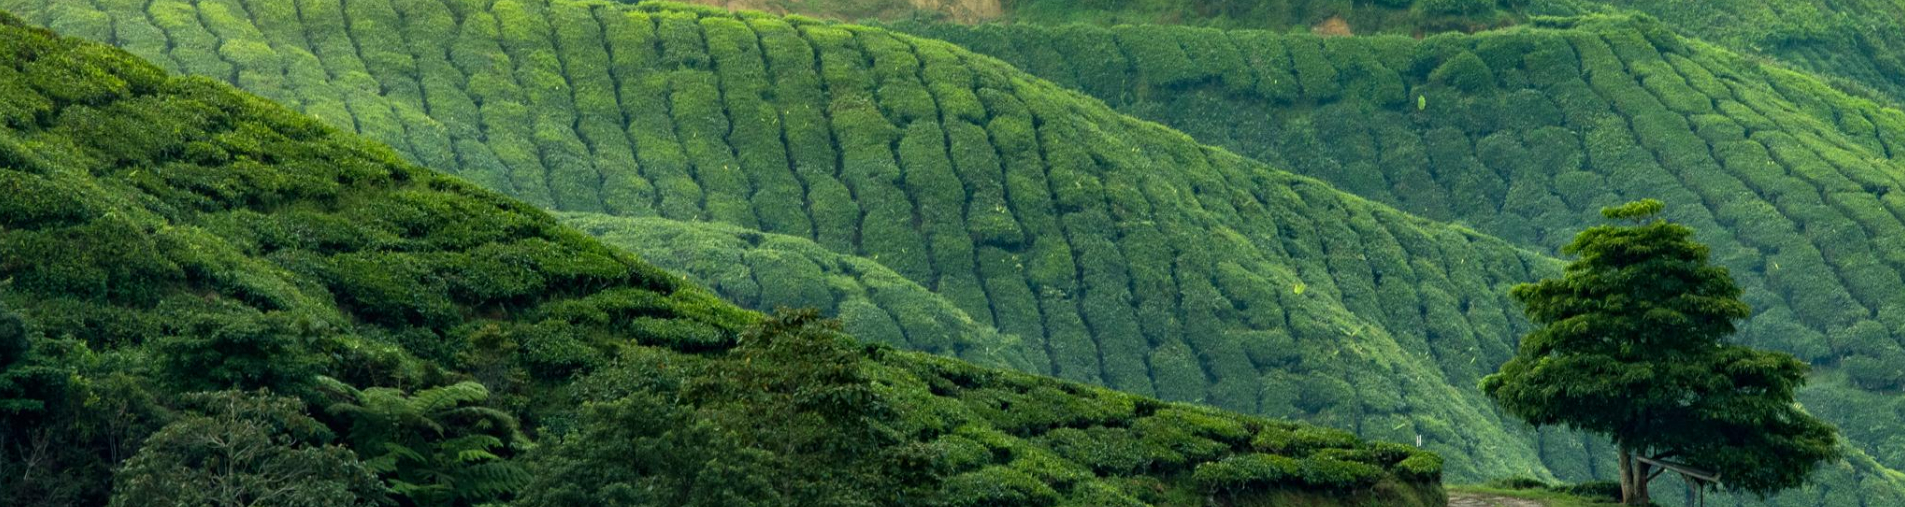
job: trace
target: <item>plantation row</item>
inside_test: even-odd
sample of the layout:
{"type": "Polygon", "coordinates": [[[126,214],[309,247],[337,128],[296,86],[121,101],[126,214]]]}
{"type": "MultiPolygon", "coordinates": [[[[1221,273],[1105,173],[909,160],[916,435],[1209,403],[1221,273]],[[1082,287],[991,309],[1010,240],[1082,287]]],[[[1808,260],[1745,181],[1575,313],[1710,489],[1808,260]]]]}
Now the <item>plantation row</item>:
{"type": "MultiPolygon", "coordinates": [[[[866,29],[756,16],[561,1],[474,3],[350,1],[337,6],[299,4],[299,16],[285,16],[282,3],[203,2],[180,19],[220,20],[218,62],[238,46],[267,47],[277,56],[231,65],[266,77],[304,63],[340,70],[328,81],[285,79],[290,96],[347,88],[352,99],[384,104],[392,111],[427,111],[451,142],[431,141],[432,128],[407,128],[394,146],[425,163],[449,157],[460,176],[556,209],[722,222],[811,240],[835,252],[873,260],[945,298],[975,321],[1031,346],[1030,370],[1176,400],[1194,400],[1243,411],[1299,417],[1398,441],[1422,435],[1430,448],[1456,454],[1489,453],[1495,460],[1454,462],[1450,473],[1477,478],[1540,467],[1531,442],[1509,430],[1468,386],[1506,356],[1522,322],[1504,298],[1505,286],[1553,271],[1555,264],[1489,239],[1420,221],[1138,122],[948,45],[866,29]]],[[[1578,477],[1592,470],[1580,442],[1557,436],[1550,467],[1578,477]]],[[[165,8],[122,18],[109,6],[98,6],[115,35],[165,8]]],[[[63,3],[28,13],[64,20],[83,18],[81,4],[63,3]]],[[[340,126],[401,125],[356,115],[350,122],[317,115],[340,126]]],[[[178,61],[194,59],[184,45],[168,43],[161,52],[178,61]]]]}
{"type": "MultiPolygon", "coordinates": [[[[1743,337],[1753,344],[1787,350],[1842,371],[1803,393],[1802,400],[1837,422],[1858,445],[1894,467],[1905,463],[1905,449],[1894,442],[1905,400],[1843,391],[1845,384],[1891,394],[1905,374],[1900,337],[1899,232],[1896,162],[1888,158],[1900,139],[1900,112],[1845,97],[1799,75],[1758,66],[1665,34],[1657,25],[1602,20],[1574,30],[1519,30],[1469,37],[1333,39],[1177,28],[1161,29],[1133,47],[1176,37],[1187,56],[1201,40],[1228,40],[1236,47],[1273,40],[1283,52],[1239,50],[1239,54],[1276,55],[1242,65],[1138,65],[1140,51],[1069,50],[1052,58],[1076,76],[1117,76],[1095,93],[1121,109],[1177,126],[1204,140],[1221,143],[1416,213],[1459,220],[1522,244],[1551,248],[1565,241],[1597,207],[1646,196],[1692,205],[1668,209],[1674,219],[1694,225],[1741,281],[1756,312],[1743,337]],[[1222,71],[1164,83],[1156,77],[1189,68],[1222,71]],[[1113,70],[1090,71],[1120,55],[1131,55],[1113,70]],[[1088,60],[1067,54],[1113,55],[1088,60]]],[[[1117,30],[912,26],[918,31],[959,41],[1015,42],[1013,48],[1064,48],[1063,39],[1090,32],[1118,43],[1117,30]]],[[[1019,65],[1038,69],[1028,50],[1019,65]]]]}
{"type": "Polygon", "coordinates": [[[1682,2],[1654,0],[1535,0],[1524,11],[1534,15],[1572,15],[1621,9],[1645,13],[1691,36],[1746,54],[1764,55],[1801,70],[1828,79],[1837,87],[1873,97],[1883,102],[1905,103],[1905,62],[1900,56],[1905,48],[1905,8],[1894,2],[1871,0],[1832,0],[1794,3],[1739,1],[1682,2]]]}
{"type": "Polygon", "coordinates": [[[1424,216],[1464,222],[1504,239],[1548,249],[1563,244],[1601,206],[1649,196],[1687,205],[1669,210],[1715,245],[1716,257],[1739,274],[1758,315],[1747,333],[1756,344],[1786,349],[1812,361],[1843,362],[1859,385],[1878,390],[1905,385],[1905,350],[1894,338],[1905,325],[1905,285],[1897,274],[1905,265],[1898,241],[1905,237],[1905,197],[1888,193],[1901,185],[1891,151],[1905,144],[1905,113],[1846,97],[1798,75],[1754,65],[1666,34],[1658,24],[1607,21],[1572,30],[1517,30],[1473,36],[1439,36],[1423,42],[1387,37],[1340,39],[1168,27],[1065,28],[911,25],[902,28],[959,42],[1087,91],[1124,111],[1172,125],[1196,137],[1336,184],[1341,188],[1424,216]]]}
{"type": "Polygon", "coordinates": [[[1234,501],[1425,507],[1440,504],[1439,457],[1405,445],[1366,443],[1343,431],[1231,414],[857,342],[803,313],[763,318],[560,223],[539,209],[402,161],[388,149],[208,79],[176,79],[119,51],[31,28],[0,12],[0,251],[0,470],[0,504],[29,507],[212,503],[205,492],[318,505],[442,505],[767,507],[780,505],[1099,506],[1185,505],[1217,495],[1234,501]]]}
{"type": "Polygon", "coordinates": [[[813,308],[842,320],[845,331],[861,340],[964,359],[977,364],[1030,371],[1034,354],[1043,362],[1046,352],[1036,343],[1002,335],[994,328],[980,323],[941,296],[871,260],[838,254],[803,238],[761,233],[728,225],[699,222],[680,222],[657,218],[633,218],[585,213],[566,213],[558,216],[568,225],[635,254],[661,268],[686,275],[716,291],[724,299],[749,309],[813,308]]]}

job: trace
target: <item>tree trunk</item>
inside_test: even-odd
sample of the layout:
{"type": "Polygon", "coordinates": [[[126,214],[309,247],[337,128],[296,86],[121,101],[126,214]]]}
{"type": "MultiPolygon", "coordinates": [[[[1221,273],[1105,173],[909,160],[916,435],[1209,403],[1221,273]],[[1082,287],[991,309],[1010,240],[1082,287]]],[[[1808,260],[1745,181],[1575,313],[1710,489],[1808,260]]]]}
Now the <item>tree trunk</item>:
{"type": "Polygon", "coordinates": [[[1635,494],[1627,504],[1632,505],[1645,506],[1652,505],[1649,487],[1652,477],[1652,466],[1638,461],[1638,456],[1633,467],[1635,471],[1635,494]]]}
{"type": "Polygon", "coordinates": [[[1631,501],[1635,496],[1635,480],[1632,453],[1626,446],[1620,446],[1619,451],[1619,480],[1623,504],[1632,505],[1631,501]]]}

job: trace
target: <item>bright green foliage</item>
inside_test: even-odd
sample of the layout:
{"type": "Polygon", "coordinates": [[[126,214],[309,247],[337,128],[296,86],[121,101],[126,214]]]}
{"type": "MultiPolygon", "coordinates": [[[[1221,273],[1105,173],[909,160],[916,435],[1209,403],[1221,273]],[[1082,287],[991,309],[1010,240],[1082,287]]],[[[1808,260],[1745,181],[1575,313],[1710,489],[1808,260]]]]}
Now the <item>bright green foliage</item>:
{"type": "Polygon", "coordinates": [[[360,390],[328,377],[319,377],[324,389],[341,399],[324,410],[348,426],[343,440],[359,452],[369,470],[381,474],[392,495],[404,498],[409,505],[430,506],[477,505],[505,498],[528,481],[528,472],[506,457],[510,447],[520,447],[528,441],[519,431],[515,417],[503,411],[478,405],[489,400],[489,392],[482,384],[471,381],[426,389],[409,396],[397,389],[378,387],[360,390]]]}
{"type": "Polygon", "coordinates": [[[304,413],[302,402],[261,392],[222,391],[192,395],[186,401],[192,411],[153,434],[115,476],[117,483],[111,505],[118,507],[146,505],[198,505],[222,507],[257,507],[372,506],[388,502],[371,471],[345,447],[327,444],[331,431],[304,413]]]}
{"type": "Polygon", "coordinates": [[[564,223],[638,255],[657,266],[686,275],[717,292],[725,299],[753,309],[812,308],[843,322],[845,331],[863,341],[957,357],[983,365],[1030,369],[1036,361],[1044,361],[1044,352],[1029,349],[1027,340],[1001,334],[996,329],[979,322],[950,301],[871,260],[834,253],[803,238],[763,233],[720,224],[680,222],[653,218],[627,218],[590,214],[561,214],[564,223]]]}
{"type": "MultiPolygon", "coordinates": [[[[720,254],[687,271],[756,310],[783,304],[822,307],[871,340],[1007,365],[1137,393],[1359,429],[1372,438],[1423,441],[1442,453],[1496,453],[1501,459],[1450,461],[1451,475],[1477,480],[1539,467],[1533,438],[1507,426],[1469,386],[1512,350],[1504,338],[1525,327],[1498,288],[1553,272],[1559,264],[1479,235],[1414,218],[1124,116],[1007,66],[948,45],[877,29],[647,4],[631,6],[563,0],[510,1],[436,9],[423,0],[390,1],[416,72],[332,52],[332,35],[315,47],[285,37],[280,53],[314,52],[343,71],[315,88],[391,82],[390,91],[342,95],[387,103],[384,110],[428,112],[463,154],[494,153],[501,166],[466,154],[445,169],[537,205],[718,223],[815,242],[840,257],[875,262],[906,280],[834,287],[814,255],[720,254]],[[988,327],[1019,341],[1017,347],[980,345],[996,341],[988,327]],[[602,121],[627,121],[619,146],[602,121]],[[409,93],[412,79],[445,93],[409,93]]],[[[646,295],[611,290],[539,314],[586,321],[499,324],[494,333],[467,321],[468,295],[482,308],[525,308],[514,297],[548,286],[590,285],[538,274],[438,277],[430,256],[339,258],[339,303],[376,321],[455,330],[447,341],[403,332],[388,336],[433,358],[479,358],[507,382],[557,380],[612,360],[602,328],[639,332],[647,343],[696,350],[720,349],[733,338],[721,328],[645,316],[646,295]]],[[[1064,78],[1095,90],[1212,86],[1226,93],[1276,89],[1304,103],[1354,97],[1400,106],[1418,72],[1399,38],[1380,48],[1273,36],[1247,43],[1217,31],[1117,31],[1081,26],[1013,46],[1016,53],[1045,55],[1064,47],[1106,55],[1044,64],[1079,68],[1064,78]],[[1131,73],[1130,59],[1157,57],[1181,67],[1170,77],[1131,73]]],[[[1360,110],[1290,139],[1370,153],[1402,142],[1398,133],[1361,128],[1360,110]]],[[[305,27],[353,35],[360,19],[393,22],[376,7],[336,12],[314,5],[305,27]]],[[[483,248],[480,266],[502,269],[560,254],[526,245],[483,248]]],[[[1367,188],[1390,188],[1380,168],[1413,162],[1428,179],[1423,156],[1347,164],[1367,188]]],[[[1466,126],[1453,127],[1426,149],[1473,165],[1466,126]]],[[[379,136],[414,161],[431,160],[411,135],[400,142],[379,136]]],[[[491,383],[499,404],[518,403],[531,393],[491,383]]],[[[1478,180],[1462,196],[1501,194],[1500,180],[1478,180]]],[[[260,34],[283,32],[282,19],[255,11],[260,34]]],[[[325,120],[353,128],[393,123],[368,116],[325,120]]],[[[585,274],[604,267],[581,256],[569,269],[585,274]]],[[[1211,121],[1198,134],[1252,122],[1211,121]]]]}
{"type": "Polygon", "coordinates": [[[1632,223],[1584,229],[1562,252],[1580,257],[1568,266],[1565,277],[1516,286],[1512,293],[1540,328],[1522,338],[1519,354],[1481,382],[1481,388],[1512,414],[1536,425],[1562,425],[1608,436],[1620,450],[1621,480],[1626,504],[1648,505],[1652,465],[1635,460],[1640,457],[1680,461],[1719,474],[1728,488],[1764,495],[1802,485],[1820,463],[1840,457],[1836,429],[1801,410],[1793,401],[1795,390],[1804,383],[1809,368],[1788,354],[1758,350],[1725,342],[1749,311],[1725,268],[1708,265],[1709,248],[1692,240],[1693,229],[1655,217],[1665,208],[1660,200],[1644,200],[1602,210],[1603,217],[1632,223]]]}
{"type": "MultiPolygon", "coordinates": [[[[7,81],[0,101],[29,111],[0,129],[0,304],[12,311],[1,322],[0,485],[8,505],[229,505],[261,487],[296,493],[239,500],[261,505],[363,505],[392,492],[406,505],[474,504],[512,498],[533,505],[921,505],[915,501],[1113,500],[1129,505],[1175,505],[1197,493],[1187,478],[1195,465],[1246,451],[1252,431],[1293,424],[1229,414],[855,341],[811,311],[769,320],[570,228],[528,205],[401,161],[396,153],[206,78],[175,78],[123,52],[35,29],[0,15],[0,68],[23,79],[7,81]],[[1079,462],[1039,444],[1057,428],[1124,429],[1156,460],[1121,470],[1079,462]],[[519,462],[517,420],[545,440],[534,462],[519,462]],[[231,387],[280,386],[289,398],[232,391],[231,387]],[[991,478],[1009,479],[1013,492],[995,496],[991,478]],[[301,408],[316,400],[329,409],[315,420],[301,408]]],[[[932,305],[924,290],[865,261],[835,264],[845,281],[884,278],[860,307],[932,305]]],[[[1439,476],[1398,475],[1383,468],[1386,487],[1351,491],[1367,505],[1430,506],[1439,476]]],[[[802,271],[797,260],[841,260],[801,240],[778,236],[811,253],[764,260],[761,269],[802,271]]],[[[954,351],[999,344],[996,334],[974,337],[921,337],[954,351]]],[[[498,18],[529,20],[546,10],[499,1],[498,18]]],[[[1275,493],[1331,504],[1338,492],[1304,487],[1275,493]]],[[[928,151],[913,167],[957,173],[928,151]]],[[[776,295],[789,301],[829,301],[828,291],[776,295]]],[[[674,13],[680,33],[697,35],[702,21],[674,13]]],[[[683,49],[680,65],[705,65],[707,56],[683,49]]],[[[774,239],[729,227],[715,237],[774,239]]],[[[1374,447],[1352,440],[1339,450],[1360,454],[1374,447]]],[[[530,33],[514,33],[502,45],[530,44],[530,33]]]]}
{"type": "MultiPolygon", "coordinates": [[[[1742,344],[1790,352],[1824,371],[1843,372],[1799,392],[1802,403],[1845,429],[1849,442],[1893,467],[1905,466],[1905,453],[1891,450],[1897,426],[1871,423],[1893,417],[1894,395],[1881,402],[1842,404],[1853,388],[1886,390],[1900,379],[1899,310],[1905,287],[1896,272],[1905,268],[1896,238],[1905,236],[1896,195],[1900,162],[1893,158],[1905,112],[1833,91],[1816,80],[1675,36],[1662,24],[1642,18],[1545,19],[1531,26],[1469,35],[1439,35],[1419,41],[1383,37],[1321,38],[1325,50],[1335,44],[1333,68],[1394,68],[1413,100],[1391,105],[1348,93],[1347,70],[1338,75],[1346,95],[1314,105],[1296,99],[1302,68],[1276,54],[1312,36],[1249,31],[1226,31],[1228,39],[1270,55],[1246,60],[1257,74],[1292,84],[1244,92],[1216,83],[1188,83],[1160,92],[1127,85],[1108,93],[1080,86],[1124,112],[1179,128],[1196,137],[1426,217],[1459,221],[1491,235],[1541,251],[1559,249],[1602,207],[1650,197],[1685,204],[1668,212],[1691,227],[1739,281],[1743,300],[1759,311],[1740,326],[1742,344]]],[[[1460,326],[1430,305],[1421,324],[1438,337],[1429,346],[1454,343],[1501,344],[1520,332],[1497,324],[1460,326]]],[[[1035,73],[1069,76],[1082,59],[1059,53],[1049,62],[1023,53],[996,55],[1035,73]]],[[[1611,476],[1608,465],[1551,456],[1543,459],[1573,481],[1611,476]]],[[[984,30],[940,27],[934,35],[969,44],[984,30]]],[[[1422,302],[1465,297],[1462,291],[1417,290],[1422,302]]],[[[1444,369],[1461,369],[1467,357],[1439,348],[1444,369]]],[[[1042,30],[1024,28],[1006,34],[1029,41],[1042,30]]],[[[1126,65],[1119,74],[1143,77],[1147,69],[1126,65]]],[[[1180,38],[1209,32],[1180,27],[1180,38]]],[[[1793,491],[1783,498],[1821,494],[1793,491]]]]}

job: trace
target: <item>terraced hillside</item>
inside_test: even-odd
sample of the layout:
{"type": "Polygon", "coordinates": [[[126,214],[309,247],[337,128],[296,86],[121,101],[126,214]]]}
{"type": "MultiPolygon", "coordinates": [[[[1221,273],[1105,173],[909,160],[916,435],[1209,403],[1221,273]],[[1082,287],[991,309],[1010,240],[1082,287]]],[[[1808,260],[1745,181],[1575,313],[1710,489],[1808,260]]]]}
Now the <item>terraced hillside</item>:
{"type": "Polygon", "coordinates": [[[1645,196],[1687,204],[1675,218],[1694,225],[1742,280],[1758,315],[1747,328],[1748,341],[1783,349],[1845,373],[1827,384],[1859,386],[1873,395],[1829,387],[1811,390],[1807,399],[1887,464],[1905,461],[1895,421],[1905,406],[1894,393],[1905,373],[1899,338],[1905,287],[1898,286],[1900,228],[1896,150],[1905,126],[1899,111],[1833,91],[1815,79],[1753,62],[1673,35],[1657,23],[1608,18],[1420,41],[1384,37],[1341,39],[1185,28],[1051,29],[906,25],[901,28],[965,43],[1090,91],[1119,109],[1174,125],[1198,137],[1332,182],[1344,189],[1423,215],[1468,223],[1491,234],[1542,250],[1554,248],[1582,226],[1587,210],[1645,196]]]}
{"type": "Polygon", "coordinates": [[[1827,79],[1837,88],[1894,104],[1905,104],[1905,61],[1899,56],[1905,45],[1905,7],[1893,2],[1865,0],[1834,0],[1803,2],[1766,2],[1732,1],[1688,2],[1647,0],[1535,0],[1524,12],[1534,15],[1573,15],[1587,13],[1621,11],[1646,13],[1689,36],[1718,44],[1741,53],[1770,57],[1783,64],[1827,79]]]}
{"type": "Polygon", "coordinates": [[[1554,262],[1477,234],[1417,219],[1137,121],[1008,67],[949,45],[867,28],[653,5],[630,7],[597,2],[398,2],[300,3],[291,17],[280,2],[156,3],[148,10],[66,3],[30,11],[62,26],[79,17],[112,21],[95,36],[245,85],[282,81],[277,93],[329,123],[363,129],[422,162],[448,167],[474,181],[555,209],[723,223],[812,241],[834,252],[875,261],[951,302],[976,321],[1033,346],[1032,371],[1170,399],[1321,422],[1377,438],[1411,441],[1420,434],[1430,449],[1490,459],[1451,461],[1451,474],[1473,480],[1515,473],[1586,475],[1592,468],[1585,443],[1556,434],[1538,455],[1536,440],[1505,424],[1470,385],[1506,353],[1522,324],[1503,296],[1506,286],[1554,271],[1554,262]],[[172,26],[132,43],[133,26],[172,26]],[[271,50],[234,59],[238,47],[271,50]]]}
{"type": "Polygon", "coordinates": [[[1161,24],[1278,30],[1305,29],[1334,34],[1391,32],[1404,33],[1456,30],[1470,31],[1517,22],[1521,17],[1520,8],[1527,7],[1528,0],[1099,0],[1086,2],[1051,0],[689,0],[693,3],[738,10],[758,10],[805,15],[835,20],[858,21],[932,20],[965,23],[1018,23],[1053,26],[1077,23],[1107,26],[1123,24],[1161,24]]]}
{"type": "Polygon", "coordinates": [[[653,217],[637,218],[585,213],[558,214],[563,223],[630,252],[670,272],[683,273],[740,306],[768,310],[780,308],[813,308],[840,318],[847,332],[862,340],[966,359],[977,364],[1033,370],[1030,357],[1046,355],[1039,342],[1001,334],[995,327],[980,323],[946,298],[869,259],[836,253],[804,238],[763,233],[726,224],[676,221],[653,217]]]}
{"type": "Polygon", "coordinates": [[[1612,18],[1467,36],[1442,36],[1419,42],[1398,38],[1325,39],[1264,33],[1154,27],[1149,34],[1078,27],[1019,38],[991,27],[913,26],[908,28],[962,41],[1060,77],[1126,111],[1175,125],[1190,133],[1422,216],[1464,222],[1493,235],[1543,250],[1555,248],[1583,226],[1589,210],[1630,199],[1653,196],[1684,205],[1675,217],[1696,227],[1747,284],[1749,299],[1761,312],[1750,335],[1815,361],[1851,360],[1859,383],[1878,390],[1899,386],[1905,372],[1876,366],[1905,364],[1891,340],[1905,320],[1905,289],[1897,280],[1905,259],[1892,254],[1901,235],[1900,164],[1891,154],[1905,139],[1905,113],[1834,92],[1813,79],[1762,65],[1672,35],[1658,24],[1612,18]],[[1081,59],[1083,40],[1107,45],[1125,58],[1081,59]],[[1043,55],[1016,53],[983,39],[1058,49],[1043,55]]]}
{"type": "MultiPolygon", "coordinates": [[[[522,505],[719,505],[921,505],[1193,505],[1212,495],[1238,501],[1354,506],[1440,504],[1437,457],[1405,446],[1366,444],[1338,431],[1230,414],[856,342],[796,316],[764,319],[565,226],[528,205],[402,161],[392,151],[209,79],[173,77],[121,51],[29,28],[0,13],[0,281],[0,496],[7,505],[105,505],[120,459],[152,456],[139,444],[160,427],[183,419],[191,390],[262,387],[315,402],[323,399],[321,373],[355,386],[437,393],[428,403],[460,405],[485,398],[424,389],[479,379],[490,394],[481,421],[521,418],[542,441],[538,452],[500,442],[462,451],[456,460],[519,465],[528,480],[511,485],[522,505]],[[861,402],[797,402],[788,384],[861,402]],[[627,491],[666,485],[669,493],[630,498],[627,491]],[[816,451],[773,438],[809,437],[816,451]],[[664,445],[671,453],[613,451],[664,445]],[[680,427],[630,425],[634,419],[680,427]]],[[[363,429],[332,411],[318,430],[352,446],[363,429]]],[[[375,471],[394,477],[416,463],[395,458],[375,471]]],[[[392,495],[411,494],[418,485],[393,483],[392,495]]],[[[121,496],[115,505],[164,500],[121,496]]],[[[152,485],[120,476],[120,488],[152,485]]],[[[467,430],[445,421],[435,432],[467,430]]],[[[383,449],[358,447],[365,460],[383,449]]],[[[242,455],[220,466],[246,466],[242,455]]]]}
{"type": "MultiPolygon", "coordinates": [[[[1580,478],[1605,473],[1592,443],[1557,434],[1530,437],[1501,422],[1471,388],[1475,376],[1501,360],[1522,324],[1501,296],[1506,285],[1552,272],[1555,262],[1484,236],[1414,218],[1123,116],[1003,65],[947,45],[873,29],[651,5],[629,7],[597,2],[443,2],[412,0],[294,4],[290,17],[277,2],[155,2],[150,9],[114,4],[11,2],[37,16],[223,79],[278,94],[322,120],[388,140],[409,156],[556,209],[722,223],[811,241],[845,257],[876,262],[943,297],[974,320],[1034,346],[1033,370],[1139,392],[1327,423],[1393,441],[1423,435],[1430,448],[1470,458],[1450,461],[1450,475],[1468,481],[1523,472],[1580,478]]],[[[1793,503],[1885,498],[1892,479],[1867,459],[1830,471],[1830,487],[1793,503]]],[[[1081,29],[1113,52],[1119,40],[1081,29]]]]}

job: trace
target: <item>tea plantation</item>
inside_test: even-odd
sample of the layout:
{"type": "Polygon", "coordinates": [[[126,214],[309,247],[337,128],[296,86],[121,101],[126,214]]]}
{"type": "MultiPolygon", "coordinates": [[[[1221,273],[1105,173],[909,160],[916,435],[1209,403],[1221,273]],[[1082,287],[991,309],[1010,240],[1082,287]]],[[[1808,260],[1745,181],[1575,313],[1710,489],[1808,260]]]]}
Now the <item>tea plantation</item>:
{"type": "MultiPolygon", "coordinates": [[[[428,111],[433,120],[411,129],[393,117],[326,118],[320,101],[296,103],[336,126],[356,126],[421,161],[543,206],[564,210],[717,222],[810,240],[834,252],[869,259],[936,293],[975,320],[1032,346],[1031,372],[1254,413],[1297,417],[1399,442],[1422,436],[1429,448],[1460,455],[1489,452],[1491,459],[1451,461],[1451,474],[1478,479],[1547,468],[1526,431],[1505,425],[1469,385],[1506,356],[1521,323],[1503,295],[1507,286],[1552,271],[1557,264],[1486,237],[1414,218],[1114,113],[1087,99],[950,45],[867,28],[654,4],[631,7],[597,2],[450,3],[402,0],[345,4],[347,12],[300,8],[297,16],[268,13],[283,3],[206,3],[187,11],[222,49],[194,56],[174,42],[157,48],[186,67],[256,68],[261,76],[336,68],[335,80],[284,79],[290,96],[347,96],[374,111],[428,111]],[[241,65],[225,54],[240,39],[279,55],[241,65]]],[[[1557,434],[1552,466],[1586,473],[1588,447],[1557,434]]],[[[152,19],[160,9],[124,12],[98,7],[114,27],[152,19]]]]}
{"type": "MultiPolygon", "coordinates": [[[[1852,436],[1853,458],[1821,474],[1820,487],[1775,498],[1776,505],[1889,504],[1905,489],[1890,465],[1905,451],[1888,382],[1898,382],[1897,261],[1886,244],[1896,233],[1887,143],[1898,142],[1898,112],[1832,91],[1817,81],[1678,37],[1654,22],[1619,17],[1564,19],[1472,36],[1334,38],[1180,27],[898,26],[969,47],[867,27],[669,4],[558,0],[0,1],[35,22],[119,46],[171,70],[227,81],[335,127],[390,144],[399,156],[565,215],[572,223],[653,258],[761,311],[788,302],[825,310],[873,340],[1171,400],[1320,423],[1374,439],[1422,443],[1448,457],[1448,476],[1464,483],[1517,474],[1582,479],[1609,475],[1606,444],[1559,431],[1535,432],[1501,417],[1473,388],[1527,329],[1505,288],[1557,272],[1559,262],[1542,254],[1593,218],[1597,207],[1636,197],[1663,197],[1739,275],[1759,316],[1749,325],[1748,342],[1797,352],[1828,371],[1802,398],[1852,436]]],[[[1226,491],[1262,485],[1234,474],[1283,474],[1284,461],[1249,458],[1203,475],[1226,491]]],[[[395,293],[366,311],[406,311],[395,293]]]]}
{"type": "MultiPolygon", "coordinates": [[[[1245,417],[857,342],[804,315],[762,317],[588,237],[530,206],[401,161],[394,152],[206,78],[175,78],[121,51],[33,29],[0,15],[0,277],[0,337],[8,347],[0,366],[0,496],[10,505],[104,505],[115,481],[126,491],[177,493],[135,475],[169,459],[170,433],[222,411],[194,391],[252,388],[278,402],[228,405],[278,411],[282,426],[238,426],[236,436],[264,430],[277,445],[348,449],[367,460],[387,450],[362,443],[385,405],[319,407],[342,391],[367,398],[414,391],[417,407],[471,404],[421,428],[380,437],[455,449],[457,460],[368,464],[392,490],[334,499],[337,505],[372,505],[386,493],[411,502],[452,497],[451,506],[513,496],[523,505],[813,505],[1054,505],[1190,505],[1208,496],[1335,505],[1432,505],[1441,502],[1438,457],[1403,445],[1366,444],[1341,431],[1245,417]],[[396,477],[484,477],[486,481],[444,483],[445,497],[396,477]],[[669,484],[680,484],[677,493],[617,496],[669,484]],[[625,452],[655,445],[674,451],[663,455],[625,452]],[[823,388],[834,394],[817,405],[806,392],[823,388]],[[136,463],[112,477],[120,459],[136,463]]],[[[113,505],[167,500],[118,496],[113,505]]]]}

